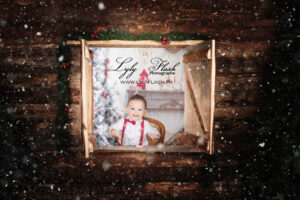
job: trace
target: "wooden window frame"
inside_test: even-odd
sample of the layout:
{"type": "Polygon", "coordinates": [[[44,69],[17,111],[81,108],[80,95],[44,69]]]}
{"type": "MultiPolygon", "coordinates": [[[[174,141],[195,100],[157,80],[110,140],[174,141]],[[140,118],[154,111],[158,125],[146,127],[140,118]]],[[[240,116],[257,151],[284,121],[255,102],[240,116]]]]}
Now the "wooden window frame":
{"type": "Polygon", "coordinates": [[[198,40],[172,41],[169,45],[164,45],[159,42],[147,40],[132,41],[116,40],[107,40],[103,41],[99,40],[95,41],[87,41],[83,39],[79,41],[67,41],[67,45],[76,45],[81,46],[81,100],[80,104],[81,110],[81,132],[83,135],[85,157],[88,158],[91,152],[101,150],[99,151],[126,152],[179,152],[196,153],[203,152],[213,154],[214,150],[213,121],[214,123],[215,95],[215,74],[216,70],[215,53],[215,40],[206,41],[198,40]],[[185,69],[185,73],[187,81],[187,89],[189,89],[191,98],[197,115],[202,128],[209,134],[209,139],[206,151],[192,147],[184,146],[146,146],[142,147],[122,146],[96,146],[91,142],[91,137],[93,137],[93,105],[92,66],[89,64],[91,60],[91,56],[89,56],[89,47],[122,48],[186,48],[190,46],[205,44],[204,43],[211,47],[209,50],[205,49],[199,58],[206,60],[211,60],[210,66],[211,74],[210,81],[211,79],[210,100],[211,101],[210,108],[209,125],[205,125],[203,121],[203,116],[201,116],[201,106],[198,105],[197,97],[193,91],[195,87],[193,83],[192,76],[189,71],[185,69]],[[89,65],[91,67],[84,67],[89,65]]]}

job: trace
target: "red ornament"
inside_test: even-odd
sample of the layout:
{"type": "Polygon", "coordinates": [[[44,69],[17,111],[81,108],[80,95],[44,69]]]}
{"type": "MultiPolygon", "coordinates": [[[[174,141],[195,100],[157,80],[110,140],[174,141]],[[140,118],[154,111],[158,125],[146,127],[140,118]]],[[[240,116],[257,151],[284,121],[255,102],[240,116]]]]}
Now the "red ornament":
{"type": "Polygon", "coordinates": [[[96,39],[94,38],[98,39],[99,37],[97,33],[97,31],[93,31],[92,35],[91,33],[91,38],[96,39]]]}
{"type": "Polygon", "coordinates": [[[69,66],[69,63],[65,63],[64,67],[66,70],[69,66]]]}
{"type": "Polygon", "coordinates": [[[101,94],[106,100],[109,95],[108,93],[107,93],[104,92],[101,94]]]}
{"type": "Polygon", "coordinates": [[[170,41],[167,41],[167,37],[164,36],[162,39],[162,44],[165,45],[170,43],[170,41]]]}
{"type": "Polygon", "coordinates": [[[68,68],[70,64],[68,63],[63,63],[65,64],[60,64],[60,67],[66,69],[68,68]]]}
{"type": "Polygon", "coordinates": [[[65,107],[64,110],[67,114],[69,112],[69,108],[67,107],[65,107]]]}

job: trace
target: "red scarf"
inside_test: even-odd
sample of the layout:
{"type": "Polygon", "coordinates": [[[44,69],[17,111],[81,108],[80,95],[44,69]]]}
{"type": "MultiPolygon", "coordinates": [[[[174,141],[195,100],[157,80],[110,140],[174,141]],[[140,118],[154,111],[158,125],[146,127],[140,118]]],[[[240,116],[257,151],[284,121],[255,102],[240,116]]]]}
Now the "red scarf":
{"type": "MultiPolygon", "coordinates": [[[[133,124],[134,126],[136,122],[137,121],[132,121],[128,119],[125,119],[124,121],[122,133],[121,142],[121,147],[123,143],[123,139],[126,127],[126,123],[129,122],[133,124]]],[[[141,133],[139,145],[142,146],[143,142],[144,128],[144,120],[142,120],[141,125],[141,133]]]]}

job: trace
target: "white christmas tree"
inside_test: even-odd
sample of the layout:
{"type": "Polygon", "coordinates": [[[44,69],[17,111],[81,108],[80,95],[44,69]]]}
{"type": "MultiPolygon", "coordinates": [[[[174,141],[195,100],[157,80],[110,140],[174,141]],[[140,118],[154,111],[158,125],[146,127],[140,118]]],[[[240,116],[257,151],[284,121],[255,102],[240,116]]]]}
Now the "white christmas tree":
{"type": "Polygon", "coordinates": [[[118,112],[115,99],[114,98],[116,95],[116,89],[112,86],[108,86],[107,81],[107,75],[108,69],[109,59],[105,57],[103,49],[99,48],[92,48],[94,58],[92,62],[93,68],[93,85],[94,107],[94,116],[93,123],[94,133],[96,136],[97,145],[104,146],[111,145],[115,145],[116,141],[114,137],[109,134],[109,126],[123,116],[118,112]]]}

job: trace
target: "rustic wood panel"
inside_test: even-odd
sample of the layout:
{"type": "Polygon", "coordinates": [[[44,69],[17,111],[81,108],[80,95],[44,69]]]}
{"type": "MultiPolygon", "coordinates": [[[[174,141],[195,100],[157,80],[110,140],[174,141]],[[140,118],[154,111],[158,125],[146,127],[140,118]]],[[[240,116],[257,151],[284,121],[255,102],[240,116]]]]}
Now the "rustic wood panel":
{"type": "Polygon", "coordinates": [[[7,72],[24,73],[32,73],[30,72],[39,73],[55,73],[57,72],[56,65],[48,64],[34,65],[20,64],[22,65],[16,64],[4,64],[6,65],[2,65],[0,69],[0,72],[9,73],[7,72]]]}
{"type": "Polygon", "coordinates": [[[218,118],[220,119],[215,120],[215,125],[214,125],[216,132],[220,134],[220,135],[227,134],[235,135],[239,130],[245,131],[245,130],[249,131],[254,130],[257,126],[257,122],[255,119],[247,118],[239,119],[235,119],[234,121],[230,119],[224,119],[218,118]]]}
{"type": "Polygon", "coordinates": [[[238,119],[245,118],[250,117],[248,118],[254,117],[256,116],[258,109],[258,107],[256,106],[245,106],[243,107],[234,107],[220,108],[216,108],[215,111],[215,119],[221,118],[232,119],[238,119]]]}
{"type": "Polygon", "coordinates": [[[79,119],[77,120],[81,119],[81,105],[79,104],[70,104],[69,106],[69,110],[68,115],[71,120],[75,119],[73,120],[79,119]]]}
{"type": "MultiPolygon", "coordinates": [[[[238,167],[237,157],[233,157],[229,155],[223,154],[217,157],[216,161],[211,162],[205,154],[194,155],[188,154],[184,155],[174,154],[151,154],[137,153],[133,154],[123,153],[116,153],[108,154],[102,153],[93,155],[91,163],[84,159],[82,154],[75,157],[63,158],[58,155],[48,153],[40,156],[40,161],[47,159],[47,165],[42,165],[43,170],[39,170],[35,182],[35,186],[28,190],[27,198],[48,199],[54,198],[63,199],[82,198],[84,199],[105,197],[110,198],[141,198],[152,199],[154,194],[155,197],[171,199],[177,198],[181,199],[189,195],[189,199],[218,199],[235,198],[239,199],[240,181],[231,182],[233,176],[234,178],[238,167]],[[85,184],[89,185],[88,190],[89,196],[87,196],[85,184]],[[210,180],[207,184],[202,183],[203,179],[210,180]],[[218,167],[222,165],[222,169],[218,167]]],[[[26,185],[21,187],[26,189],[26,185]]]]}
{"type": "Polygon", "coordinates": [[[228,58],[224,56],[225,57],[218,57],[216,61],[217,65],[217,69],[216,73],[221,75],[222,74],[242,74],[246,75],[251,74],[262,74],[264,69],[263,66],[264,66],[266,62],[263,57],[258,57],[254,58],[248,57],[249,58],[241,57],[236,57],[228,58]]]}
{"type": "MultiPolygon", "coordinates": [[[[210,1],[199,2],[191,0],[183,1],[175,1],[171,3],[167,1],[160,0],[154,1],[148,1],[136,0],[128,2],[126,1],[119,1],[103,0],[102,2],[104,3],[106,8],[109,9],[121,10],[123,8],[130,8],[134,7],[139,8],[143,8],[148,9],[146,8],[169,10],[168,8],[171,6],[175,9],[200,9],[219,10],[228,9],[235,10],[239,10],[242,8],[247,11],[248,10],[260,10],[266,6],[272,6],[271,1],[266,1],[262,2],[257,0],[245,3],[242,1],[233,1],[223,0],[216,2],[213,5],[210,1]]],[[[74,4],[79,8],[87,8],[92,4],[84,2],[79,3],[73,0],[71,1],[63,1],[58,3],[58,5],[62,4],[66,8],[75,7],[74,4]]],[[[95,3],[95,7],[91,6],[92,7],[88,9],[94,9],[97,5],[98,1],[93,0],[91,2],[95,3]]],[[[51,3],[44,3],[47,5],[51,3]]]]}
{"type": "Polygon", "coordinates": [[[4,105],[2,104],[0,105],[1,109],[5,109],[7,112],[11,117],[12,118],[17,118],[40,119],[55,119],[56,117],[56,105],[54,104],[6,104],[4,105]]]}
{"type": "Polygon", "coordinates": [[[35,86],[25,88],[22,86],[18,86],[20,87],[0,87],[0,103],[4,104],[4,103],[8,102],[11,104],[50,104],[55,104],[56,102],[57,92],[57,88],[56,87],[52,88],[43,88],[35,86]]]}
{"type": "Polygon", "coordinates": [[[49,56],[51,57],[43,56],[32,56],[28,57],[24,56],[16,57],[18,56],[9,56],[0,60],[0,64],[3,65],[25,65],[38,66],[42,68],[46,68],[57,66],[57,60],[56,56],[49,56]]]}
{"type": "MultiPolygon", "coordinates": [[[[57,42],[59,35],[72,30],[91,30],[96,29],[99,25],[103,29],[120,29],[129,31],[133,33],[150,32],[168,32],[174,30],[180,30],[186,32],[202,32],[211,34],[216,38],[226,40],[230,39],[236,41],[243,39],[261,39],[267,36],[276,21],[270,18],[271,9],[273,5],[270,1],[261,2],[257,1],[245,4],[238,1],[222,3],[215,3],[207,2],[199,4],[189,0],[189,3],[179,2],[172,3],[173,9],[167,9],[170,3],[160,1],[153,4],[146,4],[142,1],[134,1],[130,3],[118,2],[105,2],[106,9],[99,11],[97,1],[93,5],[85,3],[81,4],[77,2],[73,4],[65,1],[61,4],[50,4],[46,3],[42,5],[35,3],[28,4],[25,9],[21,6],[6,6],[3,11],[17,13],[16,20],[8,15],[2,15],[7,22],[6,29],[10,31],[3,32],[5,38],[12,40],[13,37],[26,38],[21,42],[30,43],[30,38],[35,38],[35,41],[46,42],[48,40],[57,42]],[[220,33],[219,28],[216,33],[216,26],[221,27],[224,34],[220,33]],[[40,30],[48,27],[49,31],[42,31],[40,30]],[[42,37],[35,34],[41,31],[42,37]],[[24,28],[24,24],[28,24],[28,28],[24,28]],[[64,26],[58,22],[64,21],[64,26]],[[248,4],[254,4],[253,8],[248,4]],[[177,6],[180,12],[175,9],[177,6]],[[231,9],[229,13],[227,9],[231,9]],[[239,29],[243,29],[242,33],[239,29]]],[[[269,39],[273,36],[269,34],[269,39]]],[[[5,40],[7,43],[13,42],[5,40]]]]}
{"type": "Polygon", "coordinates": [[[70,94],[70,104],[80,104],[81,99],[80,90],[77,90],[71,89],[70,94]]]}
{"type": "MultiPolygon", "coordinates": [[[[170,4],[170,2],[161,0],[151,1],[135,0],[127,2],[128,1],[104,0],[102,1],[107,9],[112,9],[121,10],[120,7],[126,8],[126,7],[130,8],[134,7],[139,8],[157,8],[161,8],[167,10],[168,7],[171,6],[177,9],[198,9],[221,10],[225,9],[236,10],[244,9],[246,11],[250,10],[252,11],[265,9],[266,6],[272,6],[272,2],[268,0],[261,2],[263,1],[256,0],[246,3],[242,1],[233,1],[223,0],[216,2],[213,5],[210,1],[199,2],[191,0],[183,1],[175,1],[170,4]]],[[[80,2],[72,0],[66,1],[61,1],[55,4],[47,1],[41,4],[39,1],[23,0],[24,1],[19,1],[12,3],[5,3],[5,1],[2,3],[3,7],[8,7],[11,5],[18,6],[20,10],[24,6],[29,6],[35,8],[54,7],[58,6],[62,6],[62,8],[69,8],[76,7],[86,9],[97,9],[98,1],[93,0],[88,3],[86,2],[80,2]]]]}
{"type": "Polygon", "coordinates": [[[257,75],[257,74],[242,75],[238,74],[240,75],[217,75],[216,80],[216,91],[221,92],[227,90],[231,91],[244,89],[247,90],[257,89],[261,83],[262,79],[262,77],[257,75]]]}
{"type": "Polygon", "coordinates": [[[256,58],[259,56],[265,56],[265,55],[270,47],[271,48],[272,44],[271,40],[268,39],[267,41],[257,41],[259,40],[253,41],[247,41],[243,40],[239,42],[223,41],[216,42],[216,56],[217,58],[226,57],[235,57],[256,58]]]}
{"type": "Polygon", "coordinates": [[[19,88],[21,87],[26,88],[32,87],[51,88],[55,88],[57,85],[56,78],[57,80],[57,74],[51,73],[38,73],[34,72],[28,73],[19,73],[9,72],[7,73],[1,73],[0,77],[2,80],[2,85],[5,86],[19,88]]]}
{"type": "MultiPolygon", "coordinates": [[[[70,1],[62,1],[56,4],[46,3],[42,5],[35,3],[31,3],[26,6],[27,10],[24,10],[22,6],[16,6],[15,10],[20,12],[18,12],[20,16],[25,17],[29,13],[28,15],[33,14],[45,16],[49,16],[53,17],[58,16],[62,14],[67,18],[74,17],[78,17],[75,12],[72,13],[73,10],[77,9],[82,12],[98,11],[98,15],[105,15],[109,14],[109,11],[115,14],[122,14],[122,8],[127,8],[125,12],[135,9],[150,13],[150,11],[154,18],[158,13],[152,13],[153,11],[158,12],[168,12],[175,13],[175,15],[180,15],[185,12],[196,13],[196,11],[201,10],[202,12],[213,11],[215,15],[219,14],[215,11],[223,12],[226,13],[226,10],[231,9],[232,13],[236,13],[241,14],[240,10],[243,9],[244,13],[251,13],[255,12],[258,14],[252,16],[254,17],[258,15],[262,17],[265,11],[271,12],[267,7],[273,7],[270,1],[259,2],[261,1],[253,1],[245,3],[241,1],[220,1],[213,4],[210,2],[203,2],[199,3],[194,1],[180,2],[172,2],[171,5],[173,9],[168,9],[170,6],[170,2],[162,1],[158,1],[145,3],[145,1],[129,1],[131,2],[122,1],[118,2],[114,1],[103,1],[106,9],[99,11],[98,6],[98,2],[88,3],[81,3],[70,1]],[[180,8],[181,12],[182,13],[174,12],[180,8]]],[[[135,15],[139,15],[139,12],[135,12],[135,15]]],[[[187,17],[190,15],[186,14],[184,15],[187,17]]],[[[11,7],[7,6],[8,10],[11,7]]],[[[37,20],[35,17],[33,20],[37,20]]]]}
{"type": "Polygon", "coordinates": [[[69,77],[69,82],[70,80],[69,85],[71,90],[80,90],[81,84],[80,86],[81,80],[81,73],[73,73],[75,74],[70,74],[69,77]]]}
{"type": "Polygon", "coordinates": [[[273,44],[272,39],[276,21],[273,2],[269,0],[255,0],[246,2],[241,0],[199,1],[192,0],[178,1],[157,0],[153,1],[135,0],[131,1],[103,0],[105,7],[104,11],[98,8],[99,1],[77,1],[73,0],[61,1],[17,0],[19,1],[0,1],[0,36],[0,85],[0,108],[7,111],[14,129],[28,146],[39,161],[36,172],[27,183],[15,182],[6,186],[5,190],[10,191],[11,199],[146,199],[242,199],[239,174],[236,170],[248,160],[249,144],[253,139],[257,125],[255,118],[260,98],[259,93],[260,82],[263,76],[263,69],[267,60],[268,52],[273,44]],[[71,133],[72,150],[76,151],[77,155],[63,156],[56,152],[55,124],[56,110],[56,74],[58,46],[64,33],[79,31],[110,30],[118,29],[137,34],[144,32],[165,33],[172,31],[181,31],[187,33],[203,32],[212,35],[216,42],[216,56],[217,60],[215,129],[216,153],[212,158],[202,153],[197,155],[160,153],[113,153],[97,152],[91,160],[86,160],[82,152],[82,137],[80,133],[80,92],[79,88],[80,78],[80,48],[72,47],[72,59],[70,71],[71,101],[69,112],[70,120],[68,127],[71,133]],[[208,179],[210,184],[204,184],[208,179]]]}
{"type": "Polygon", "coordinates": [[[0,48],[0,57],[3,58],[11,56],[16,57],[22,57],[20,56],[29,57],[27,56],[34,57],[38,57],[40,56],[46,58],[47,56],[50,57],[56,56],[58,48],[58,45],[52,44],[54,45],[45,45],[44,48],[40,45],[39,47],[36,47],[36,45],[32,46],[33,45],[27,45],[22,48],[19,46],[7,46],[0,48]],[[42,51],[41,52],[41,47],[44,50],[42,51]]]}

